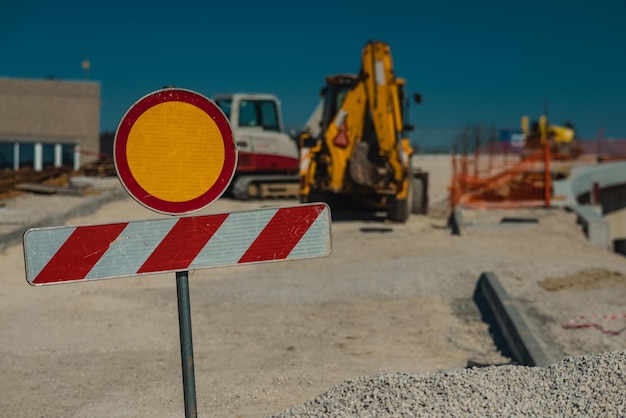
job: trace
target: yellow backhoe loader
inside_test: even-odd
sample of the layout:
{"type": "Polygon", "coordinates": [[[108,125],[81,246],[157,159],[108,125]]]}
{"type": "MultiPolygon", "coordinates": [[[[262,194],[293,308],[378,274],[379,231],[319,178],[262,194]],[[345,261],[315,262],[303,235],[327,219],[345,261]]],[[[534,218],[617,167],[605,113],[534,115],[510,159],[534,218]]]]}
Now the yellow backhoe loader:
{"type": "MultiPolygon", "coordinates": [[[[325,201],[332,207],[348,204],[353,207],[386,210],[388,219],[399,222],[405,222],[411,213],[427,213],[427,195],[428,173],[411,167],[412,148],[407,133],[413,128],[405,122],[409,101],[405,93],[405,80],[395,76],[389,44],[377,41],[370,41],[363,47],[361,72],[357,75],[340,74],[326,77],[326,84],[322,90],[321,108],[317,109],[318,121],[307,124],[316,128],[300,134],[300,202],[325,201]]],[[[415,102],[421,102],[421,96],[414,95],[415,102]]]]}

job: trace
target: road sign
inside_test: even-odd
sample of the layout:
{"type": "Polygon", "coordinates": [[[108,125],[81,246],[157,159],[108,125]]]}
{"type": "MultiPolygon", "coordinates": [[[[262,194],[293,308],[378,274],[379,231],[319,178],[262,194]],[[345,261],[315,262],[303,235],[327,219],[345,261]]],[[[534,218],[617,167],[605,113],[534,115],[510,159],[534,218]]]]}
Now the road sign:
{"type": "Polygon", "coordinates": [[[188,214],[204,208],[222,195],[231,181],[237,164],[237,151],[228,119],[217,105],[207,98],[193,91],[175,88],[166,88],[146,95],[131,107],[123,117],[116,132],[114,143],[114,156],[115,166],[120,180],[130,195],[141,204],[154,211],[171,215],[188,214]]]}
{"type": "Polygon", "coordinates": [[[176,217],[153,220],[96,225],[29,229],[24,235],[24,246],[27,281],[32,285],[43,285],[66,282],[84,281],[137,275],[201,269],[271,261],[282,261],[330,256],[330,210],[326,204],[316,203],[290,207],[266,208],[249,211],[200,216],[176,217]]]}
{"type": "MultiPolygon", "coordinates": [[[[23,236],[27,282],[34,286],[171,272],[176,272],[185,417],[197,416],[188,283],[188,270],[264,262],[325,257],[331,253],[330,210],[325,203],[201,216],[173,217],[164,219],[95,225],[29,229],[23,236]]],[[[202,209],[221,196],[231,182],[237,163],[237,152],[229,122],[223,112],[212,101],[197,93],[182,89],[166,88],[143,97],[129,109],[120,122],[114,139],[114,160],[119,179],[128,192],[137,202],[154,211],[172,215],[182,215],[202,209]]]]}

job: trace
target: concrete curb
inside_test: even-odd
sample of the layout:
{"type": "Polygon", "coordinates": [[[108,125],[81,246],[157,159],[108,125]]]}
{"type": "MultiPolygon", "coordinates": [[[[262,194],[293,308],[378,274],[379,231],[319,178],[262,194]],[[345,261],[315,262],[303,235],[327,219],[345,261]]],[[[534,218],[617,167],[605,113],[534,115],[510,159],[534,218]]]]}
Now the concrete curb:
{"type": "Polygon", "coordinates": [[[87,215],[93,213],[103,205],[129,196],[125,189],[120,188],[115,190],[108,190],[96,195],[83,196],[83,201],[63,212],[33,220],[29,224],[5,233],[0,236],[0,251],[10,246],[21,243],[25,232],[29,229],[34,228],[54,226],[61,226],[69,219],[87,215]]]}
{"type": "Polygon", "coordinates": [[[577,214],[577,223],[582,226],[583,231],[590,242],[601,249],[609,251],[611,250],[610,229],[609,223],[604,218],[601,213],[599,214],[592,206],[576,205],[568,206],[567,208],[577,214]]]}
{"type": "Polygon", "coordinates": [[[514,359],[519,364],[529,366],[545,367],[553,363],[544,353],[537,340],[532,334],[526,323],[521,316],[514,303],[504,289],[495,275],[490,272],[483,272],[478,280],[476,291],[486,303],[482,310],[488,310],[494,321],[494,327],[497,333],[502,337],[514,359]]]}

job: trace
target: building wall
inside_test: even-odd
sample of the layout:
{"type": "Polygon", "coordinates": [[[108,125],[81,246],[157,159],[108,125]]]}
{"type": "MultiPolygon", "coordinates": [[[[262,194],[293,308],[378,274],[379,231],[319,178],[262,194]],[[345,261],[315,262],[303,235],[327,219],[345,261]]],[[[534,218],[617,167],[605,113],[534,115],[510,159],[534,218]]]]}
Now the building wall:
{"type": "Polygon", "coordinates": [[[0,142],[40,142],[44,144],[57,143],[77,143],[81,150],[86,152],[80,156],[81,165],[96,160],[100,147],[99,140],[100,132],[100,83],[90,82],[5,78],[0,78],[0,142]]]}

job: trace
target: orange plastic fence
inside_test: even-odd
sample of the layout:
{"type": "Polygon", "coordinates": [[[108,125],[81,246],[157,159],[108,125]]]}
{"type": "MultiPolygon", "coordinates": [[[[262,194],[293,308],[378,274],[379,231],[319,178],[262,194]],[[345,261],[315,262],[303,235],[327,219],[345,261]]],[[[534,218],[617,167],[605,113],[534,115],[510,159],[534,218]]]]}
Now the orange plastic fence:
{"type": "Polygon", "coordinates": [[[470,155],[452,156],[453,173],[450,188],[450,203],[452,208],[458,205],[473,208],[509,208],[550,206],[550,152],[549,147],[541,147],[528,154],[497,154],[487,151],[479,150],[470,155]]]}

